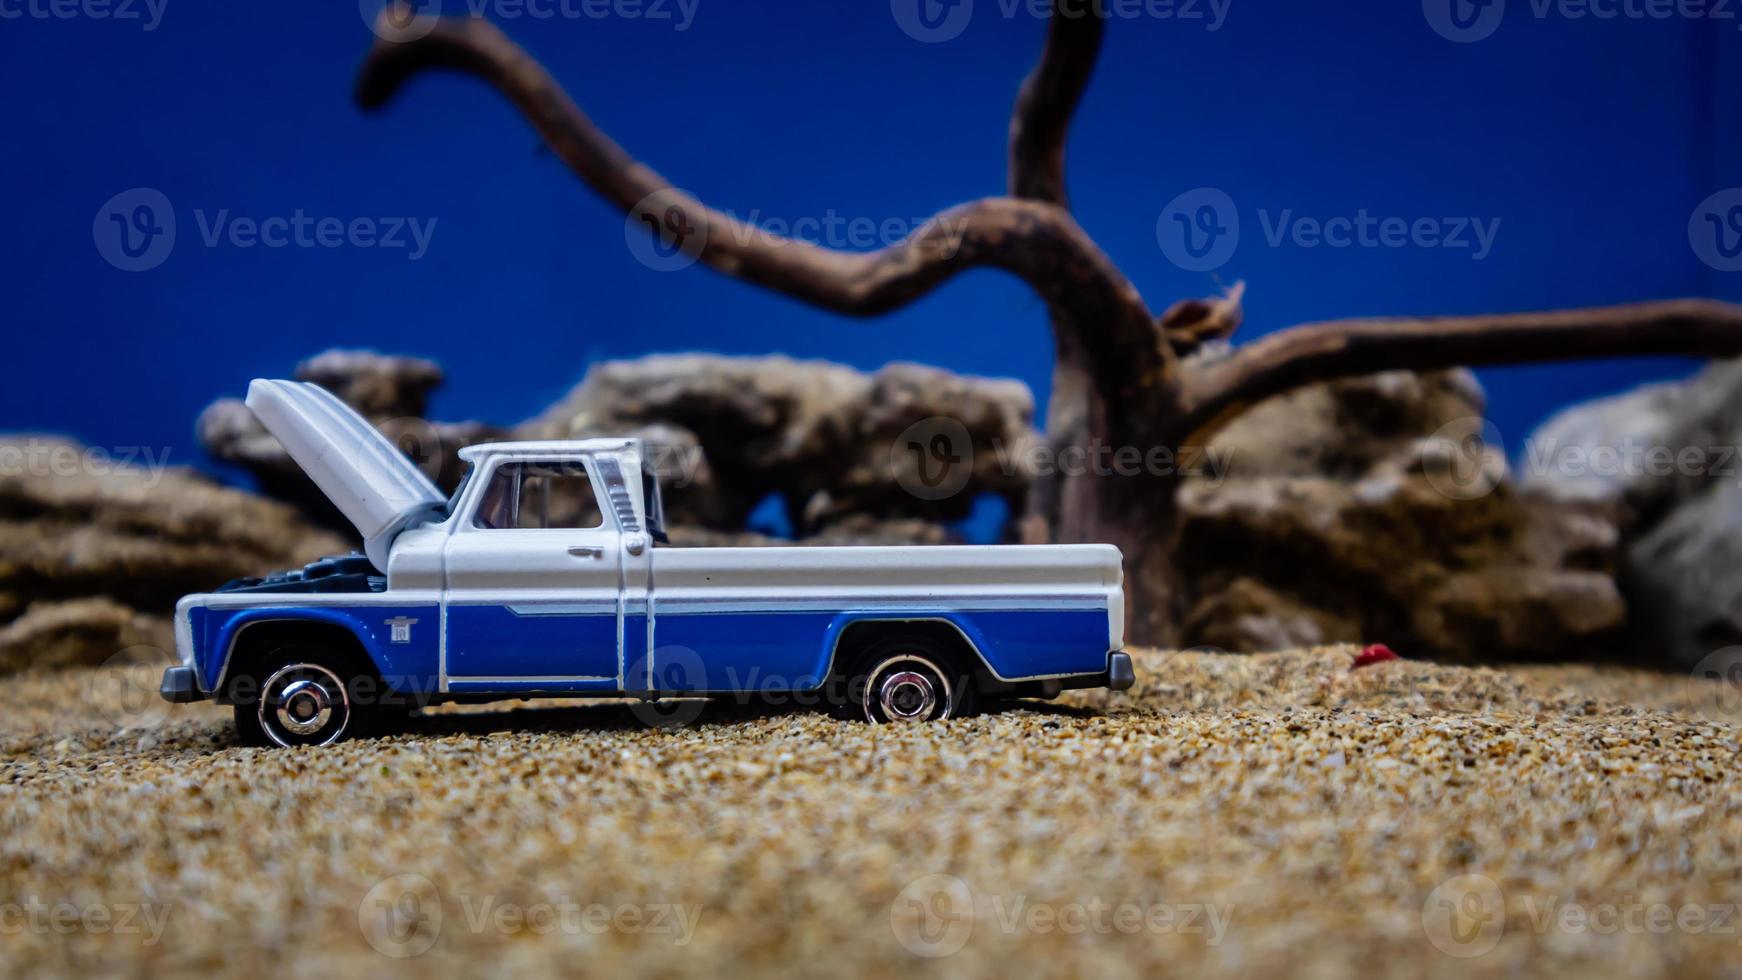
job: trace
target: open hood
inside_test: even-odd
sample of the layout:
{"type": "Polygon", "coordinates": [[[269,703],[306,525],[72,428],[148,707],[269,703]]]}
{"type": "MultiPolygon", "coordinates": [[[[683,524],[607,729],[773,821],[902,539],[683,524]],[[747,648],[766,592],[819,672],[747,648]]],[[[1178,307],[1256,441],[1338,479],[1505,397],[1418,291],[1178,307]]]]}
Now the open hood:
{"type": "Polygon", "coordinates": [[[351,408],[329,392],[311,383],[258,379],[251,383],[245,404],[317,486],[362,535],[370,562],[385,574],[391,543],[400,530],[434,516],[447,500],[415,464],[351,408]]]}

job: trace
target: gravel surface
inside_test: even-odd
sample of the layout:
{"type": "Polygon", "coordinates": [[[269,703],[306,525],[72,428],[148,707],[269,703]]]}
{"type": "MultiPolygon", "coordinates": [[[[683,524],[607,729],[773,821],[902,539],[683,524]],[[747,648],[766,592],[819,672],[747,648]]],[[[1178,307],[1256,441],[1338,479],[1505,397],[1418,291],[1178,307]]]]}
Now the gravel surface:
{"type": "Polygon", "coordinates": [[[1742,795],[1736,770],[1742,701],[1733,685],[1611,668],[1467,669],[1398,661],[1352,670],[1350,647],[1258,656],[1139,652],[1139,687],[1128,695],[1085,693],[965,720],[908,729],[873,728],[795,710],[713,705],[683,728],[650,729],[624,704],[448,710],[414,721],[407,734],[326,749],[267,751],[234,747],[225,710],[199,706],[125,716],[114,684],[151,671],[22,675],[0,690],[0,974],[259,973],[318,976],[450,971],[496,975],[556,971],[630,975],[1147,975],[1163,969],[1196,976],[1509,975],[1742,976],[1742,795]]]}

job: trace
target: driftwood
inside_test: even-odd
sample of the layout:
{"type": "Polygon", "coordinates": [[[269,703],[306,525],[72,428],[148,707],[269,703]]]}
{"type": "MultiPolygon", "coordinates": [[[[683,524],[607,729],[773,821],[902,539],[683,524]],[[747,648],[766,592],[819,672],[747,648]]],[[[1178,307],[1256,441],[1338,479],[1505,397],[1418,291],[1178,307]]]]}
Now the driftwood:
{"type": "MultiPolygon", "coordinates": [[[[357,80],[356,97],[368,109],[385,105],[413,75],[435,68],[471,73],[492,85],[526,117],[558,157],[598,194],[662,232],[668,242],[718,271],[839,313],[868,317],[906,305],[969,267],[998,267],[1021,279],[1049,304],[1057,350],[1046,435],[1054,445],[1153,448],[1198,444],[1219,424],[1262,399],[1304,384],[1391,369],[1424,369],[1641,354],[1742,354],[1742,307],[1697,298],[1578,310],[1463,317],[1353,320],[1294,326],[1234,348],[1222,358],[1189,358],[1204,342],[1227,339],[1241,323],[1239,287],[1223,297],[1179,302],[1158,316],[1070,214],[1066,197],[1065,148],[1070,120],[1095,65],[1105,27],[1105,16],[1052,17],[1040,60],[1020,88],[1010,126],[1008,195],[965,203],[940,213],[900,243],[867,253],[843,252],[750,228],[673,187],[604,134],[535,60],[485,19],[443,19],[408,26],[406,9],[388,8],[357,80]]],[[[1164,474],[1110,477],[1082,473],[1036,488],[1024,526],[1028,540],[1108,541],[1122,546],[1128,561],[1129,629],[1133,642],[1168,643],[1176,631],[1167,549],[1172,531],[1174,481],[1164,474]]]]}

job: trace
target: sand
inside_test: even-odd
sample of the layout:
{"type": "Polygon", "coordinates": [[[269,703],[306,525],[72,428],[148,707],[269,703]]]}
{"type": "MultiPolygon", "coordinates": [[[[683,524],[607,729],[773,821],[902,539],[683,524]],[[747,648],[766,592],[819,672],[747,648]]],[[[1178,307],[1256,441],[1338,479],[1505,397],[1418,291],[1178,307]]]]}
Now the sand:
{"type": "Polygon", "coordinates": [[[1742,783],[1737,774],[1740,692],[1712,681],[1614,668],[1540,667],[1503,671],[1393,662],[1351,671],[1349,647],[1257,656],[1139,652],[1139,686],[1129,694],[1085,693],[974,718],[907,729],[873,728],[796,710],[714,705],[686,727],[649,729],[623,704],[450,710],[415,721],[405,735],[320,749],[262,751],[234,746],[225,710],[135,701],[136,715],[116,710],[115,675],[22,674],[0,690],[0,968],[6,975],[188,973],[295,975],[600,973],[614,976],[867,975],[1515,976],[1742,976],[1742,783]]]}

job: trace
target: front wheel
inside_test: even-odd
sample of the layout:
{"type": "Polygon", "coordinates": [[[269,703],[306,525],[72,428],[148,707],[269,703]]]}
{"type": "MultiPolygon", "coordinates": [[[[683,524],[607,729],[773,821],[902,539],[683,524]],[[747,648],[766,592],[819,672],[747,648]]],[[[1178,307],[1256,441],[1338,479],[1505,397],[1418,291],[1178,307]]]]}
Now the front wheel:
{"type": "Polygon", "coordinates": [[[339,659],[301,645],[278,651],[261,666],[258,696],[247,703],[236,703],[234,710],[237,732],[243,744],[266,747],[325,746],[363,732],[366,715],[353,690],[356,677],[339,659]]]}
{"type": "Polygon", "coordinates": [[[858,660],[864,669],[854,672],[847,688],[852,694],[851,714],[871,723],[915,723],[961,717],[972,712],[975,692],[972,675],[951,657],[928,643],[912,640],[901,640],[878,645],[858,660]]]}

